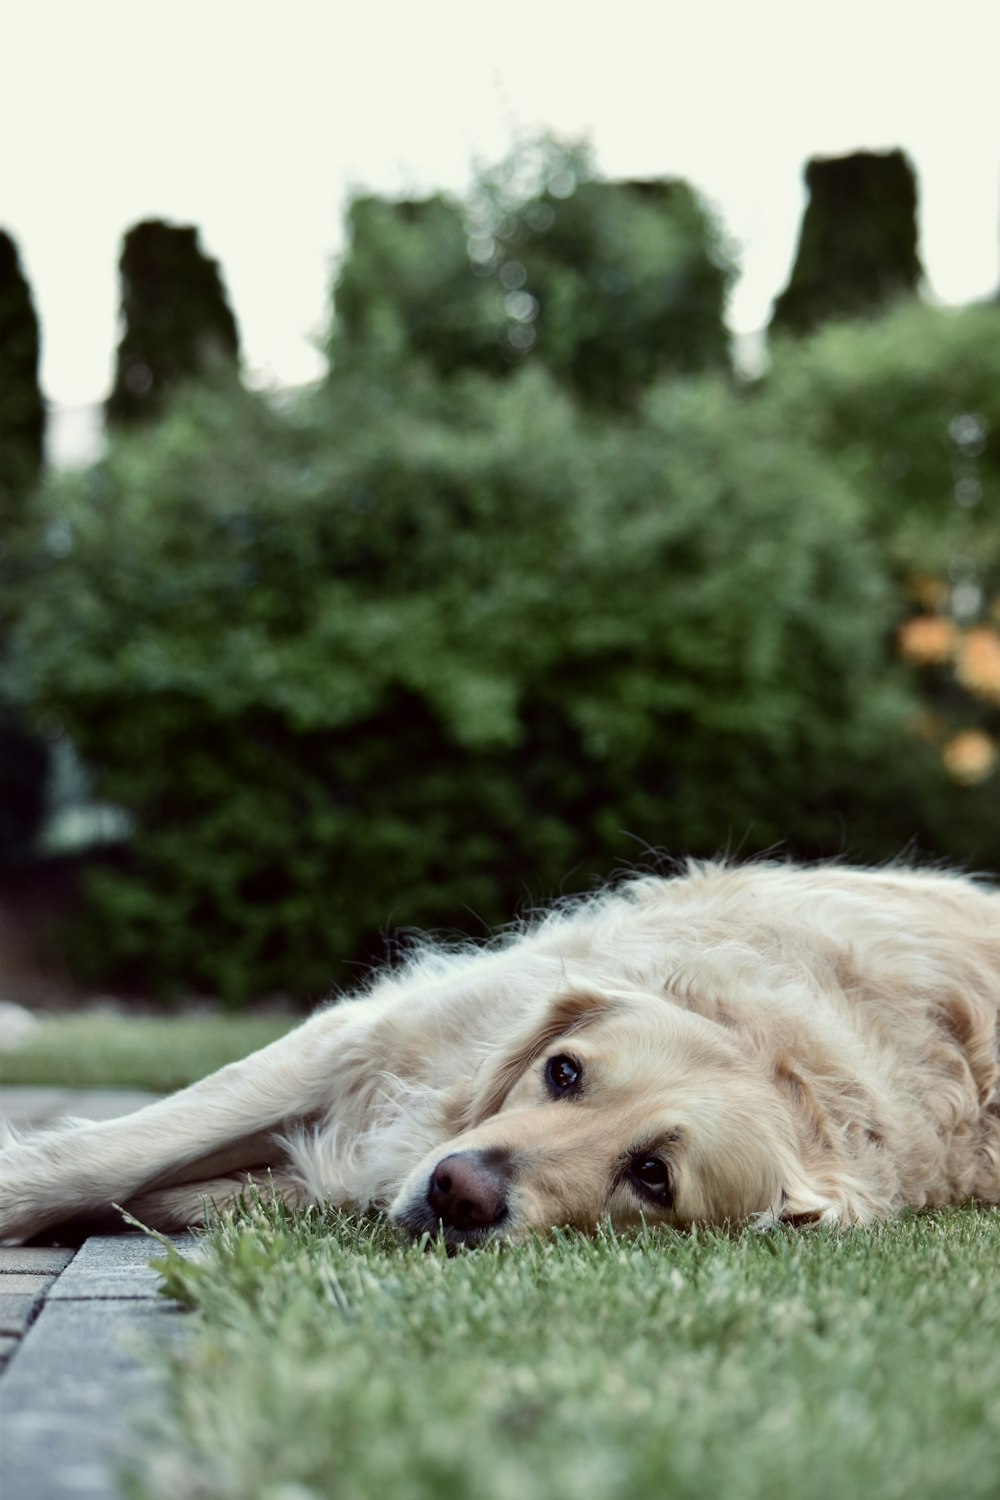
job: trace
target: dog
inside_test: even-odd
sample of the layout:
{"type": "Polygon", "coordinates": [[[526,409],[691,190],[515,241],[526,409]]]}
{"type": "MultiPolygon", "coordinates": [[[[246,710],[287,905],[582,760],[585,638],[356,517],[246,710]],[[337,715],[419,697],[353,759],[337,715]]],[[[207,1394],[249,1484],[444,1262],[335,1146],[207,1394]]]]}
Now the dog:
{"type": "Polygon", "coordinates": [[[567,1226],[591,1232],[599,1225],[869,1225],[911,1207],[1000,1202],[1000,891],[967,877],[905,870],[691,863],[677,876],[643,875],[553,910],[480,947],[424,944],[405,963],[371,980],[360,995],[331,1004],[269,1047],[119,1121],[68,1124],[0,1151],[0,1235],[22,1239],[121,1205],[148,1226],[168,1231],[203,1221],[208,1205],[228,1207],[255,1181],[295,1207],[328,1202],[355,1210],[380,1209],[411,1238],[441,1235],[451,1250],[567,1226]]]}

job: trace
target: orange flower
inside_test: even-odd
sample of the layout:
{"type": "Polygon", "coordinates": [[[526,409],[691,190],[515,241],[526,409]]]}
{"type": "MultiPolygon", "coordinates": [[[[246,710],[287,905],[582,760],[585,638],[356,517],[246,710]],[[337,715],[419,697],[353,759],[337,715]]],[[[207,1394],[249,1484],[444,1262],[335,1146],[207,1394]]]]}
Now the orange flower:
{"type": "Polygon", "coordinates": [[[957,641],[957,632],[951,620],[939,615],[925,615],[911,618],[900,627],[897,636],[898,648],[904,660],[920,665],[939,665],[951,660],[957,641]]]}
{"type": "Polygon", "coordinates": [[[954,780],[967,785],[977,784],[987,779],[995,769],[1000,758],[1000,750],[991,736],[980,730],[971,729],[959,732],[945,747],[942,757],[946,769],[954,780]]]}
{"type": "Polygon", "coordinates": [[[989,701],[1000,704],[1000,633],[988,626],[980,626],[966,632],[958,645],[956,675],[963,686],[976,695],[989,701]]]}

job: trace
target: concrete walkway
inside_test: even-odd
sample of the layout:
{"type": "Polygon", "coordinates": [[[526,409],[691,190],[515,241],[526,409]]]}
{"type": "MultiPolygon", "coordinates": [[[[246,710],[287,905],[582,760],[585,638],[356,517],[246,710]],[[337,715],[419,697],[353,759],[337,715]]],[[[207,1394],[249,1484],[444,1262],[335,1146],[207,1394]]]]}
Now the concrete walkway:
{"type": "MultiPolygon", "coordinates": [[[[139,1355],[152,1338],[176,1338],[184,1328],[178,1307],[158,1296],[158,1276],[145,1264],[157,1248],[142,1234],[90,1237],[80,1248],[0,1246],[0,1492],[5,1500],[114,1500],[121,1492],[117,1477],[124,1458],[141,1473],[141,1444],[133,1435],[162,1399],[155,1374],[139,1355]]],[[[98,1120],[126,1113],[154,1097],[131,1092],[0,1089],[0,1114],[28,1129],[67,1114],[98,1120]]],[[[184,1251],[195,1247],[192,1236],[176,1236],[173,1241],[184,1251]]]]}

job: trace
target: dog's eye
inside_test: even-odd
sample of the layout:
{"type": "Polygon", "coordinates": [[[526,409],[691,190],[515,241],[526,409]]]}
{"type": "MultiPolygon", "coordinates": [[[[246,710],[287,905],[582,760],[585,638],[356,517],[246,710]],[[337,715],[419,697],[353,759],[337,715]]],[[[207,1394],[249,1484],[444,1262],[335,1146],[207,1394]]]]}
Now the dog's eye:
{"type": "Polygon", "coordinates": [[[643,1192],[655,1197],[662,1202],[671,1200],[671,1182],[669,1169],[663,1161],[656,1157],[642,1154],[633,1158],[629,1165],[629,1175],[633,1182],[643,1192]]]}
{"type": "Polygon", "coordinates": [[[561,1054],[548,1059],[545,1071],[546,1084],[553,1095],[564,1095],[575,1091],[579,1086],[582,1074],[582,1070],[577,1062],[567,1055],[561,1054]]]}

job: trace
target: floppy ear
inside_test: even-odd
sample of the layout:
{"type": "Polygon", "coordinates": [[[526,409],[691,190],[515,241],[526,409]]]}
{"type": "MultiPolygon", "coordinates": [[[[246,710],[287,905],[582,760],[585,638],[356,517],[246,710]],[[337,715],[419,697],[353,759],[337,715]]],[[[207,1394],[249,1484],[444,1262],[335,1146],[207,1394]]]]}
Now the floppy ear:
{"type": "Polygon", "coordinates": [[[840,1227],[868,1226],[892,1212],[891,1202],[872,1185],[847,1172],[829,1171],[825,1179],[814,1184],[803,1175],[793,1174],[787,1177],[780,1204],[771,1220],[799,1227],[822,1224],[840,1227]]]}
{"type": "Polygon", "coordinates": [[[464,1114],[462,1129],[474,1127],[498,1112],[515,1084],[529,1066],[558,1039],[573,1033],[609,1009],[610,1001],[592,994],[572,993],[556,999],[530,1029],[526,1029],[512,1040],[510,1047],[494,1058],[488,1059],[464,1114]]]}
{"type": "Polygon", "coordinates": [[[871,1143],[880,1139],[871,1117],[873,1103],[852,1078],[838,1074],[825,1081],[802,1062],[776,1058],[773,1077],[789,1106],[798,1138],[797,1150],[780,1165],[782,1192],[779,1204],[772,1210],[771,1220],[799,1226],[826,1224],[844,1226],[870,1223],[890,1210],[875,1181],[867,1181],[855,1151],[844,1151],[864,1135],[871,1143]]]}
{"type": "Polygon", "coordinates": [[[791,1190],[787,1186],[782,1190],[780,1204],[772,1218],[772,1222],[778,1222],[800,1227],[823,1224],[839,1224],[844,1222],[841,1210],[831,1199],[815,1191],[801,1178],[797,1177],[791,1190]]]}

